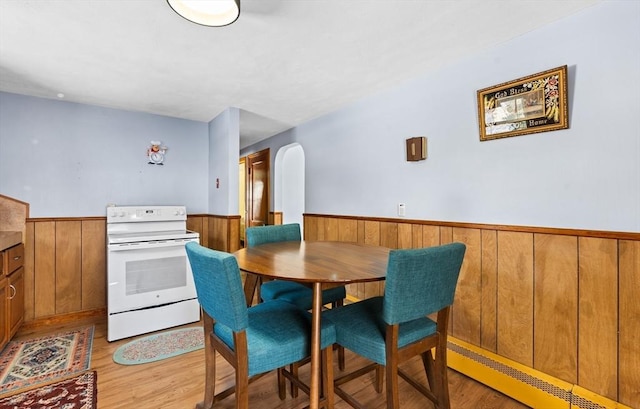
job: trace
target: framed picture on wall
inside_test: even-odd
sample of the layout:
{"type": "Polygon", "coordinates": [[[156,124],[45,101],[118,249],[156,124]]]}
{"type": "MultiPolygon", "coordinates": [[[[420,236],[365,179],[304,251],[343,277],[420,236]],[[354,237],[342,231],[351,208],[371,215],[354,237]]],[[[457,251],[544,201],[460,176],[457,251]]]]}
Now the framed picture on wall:
{"type": "Polygon", "coordinates": [[[567,65],[549,70],[479,90],[477,94],[480,141],[484,141],[527,134],[558,130],[568,128],[567,87],[567,65]]]}

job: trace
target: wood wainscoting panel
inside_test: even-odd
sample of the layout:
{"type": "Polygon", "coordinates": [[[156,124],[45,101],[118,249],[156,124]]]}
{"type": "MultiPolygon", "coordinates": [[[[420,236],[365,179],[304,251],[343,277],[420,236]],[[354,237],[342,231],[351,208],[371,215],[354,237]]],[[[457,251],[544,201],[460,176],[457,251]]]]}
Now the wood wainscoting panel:
{"type": "Polygon", "coordinates": [[[240,233],[240,217],[239,216],[235,217],[229,217],[227,227],[228,231],[228,252],[235,252],[241,248],[240,233]]]}
{"type": "Polygon", "coordinates": [[[413,232],[412,225],[408,223],[397,223],[397,248],[402,249],[407,249],[414,248],[413,237],[413,232]]]}
{"type": "MultiPolygon", "coordinates": [[[[358,221],[354,219],[339,218],[338,221],[338,241],[343,242],[349,242],[358,243],[358,221]]],[[[359,294],[358,284],[350,284],[346,286],[347,294],[359,294]]],[[[362,285],[360,290],[364,291],[364,285],[362,285]]]]}
{"type": "MultiPolygon", "coordinates": [[[[448,226],[442,226],[439,228],[440,234],[440,244],[447,244],[452,242],[453,240],[453,228],[448,226]]],[[[449,321],[448,329],[449,333],[453,333],[453,321],[451,318],[449,321]]],[[[455,307],[455,302],[453,307],[454,309],[455,307]]]]}
{"type": "Polygon", "coordinates": [[[34,248],[34,318],[52,315],[56,314],[56,294],[55,290],[56,286],[55,268],[56,254],[56,221],[47,221],[35,223],[34,240],[33,246],[34,248]]]}
{"type": "Polygon", "coordinates": [[[274,225],[282,225],[283,223],[283,212],[269,212],[269,217],[268,215],[269,223],[269,224],[274,225]]]}
{"type": "Polygon", "coordinates": [[[618,394],[618,362],[617,358],[618,338],[618,312],[617,305],[612,300],[618,300],[618,241],[614,239],[579,237],[579,274],[578,285],[580,301],[578,315],[578,376],[577,383],[589,390],[616,401],[618,394]]]}
{"type": "Polygon", "coordinates": [[[411,226],[412,242],[412,247],[415,248],[420,248],[424,247],[423,244],[424,240],[423,239],[423,226],[422,226],[418,224],[412,224],[411,226]]]}
{"type": "Polygon", "coordinates": [[[25,271],[24,278],[24,294],[25,298],[24,319],[25,322],[33,320],[35,315],[35,307],[34,303],[35,299],[35,267],[34,263],[35,257],[34,247],[35,229],[34,223],[28,222],[25,226],[25,236],[23,240],[25,244],[24,267],[25,271]]]}
{"type": "Polygon", "coordinates": [[[619,392],[618,401],[631,407],[640,408],[640,304],[639,300],[640,286],[640,241],[619,240],[619,353],[618,357],[619,371],[619,392]]]}
{"type": "MultiPolygon", "coordinates": [[[[640,304],[637,300],[640,280],[640,233],[614,232],[518,226],[509,226],[352,216],[304,214],[305,240],[326,240],[326,226],[338,222],[339,241],[351,241],[355,234],[358,243],[396,248],[412,248],[433,246],[459,241],[468,245],[450,321],[450,330],[453,337],[518,363],[568,386],[566,403],[571,400],[571,385],[631,407],[640,407],[640,304]],[[348,226],[348,233],[343,233],[343,226],[348,226]]],[[[384,284],[375,289],[370,283],[347,287],[348,295],[361,299],[383,294],[384,284]]]]}
{"type": "Polygon", "coordinates": [[[380,222],[380,244],[378,245],[385,247],[393,249],[398,249],[398,223],[392,222],[380,222]]]}
{"type": "MultiPolygon", "coordinates": [[[[364,244],[377,246],[381,246],[381,222],[374,220],[366,220],[364,223],[364,244]]],[[[381,285],[377,282],[372,283],[361,283],[357,284],[359,298],[363,299],[384,294],[382,289],[381,291],[381,285]]]]}
{"type": "Polygon", "coordinates": [[[81,296],[82,294],[81,310],[92,310],[106,307],[106,289],[107,285],[106,274],[107,263],[106,258],[106,220],[84,220],[82,223],[82,271],[81,296]]]}
{"type": "Polygon", "coordinates": [[[365,235],[365,221],[363,220],[357,220],[357,230],[358,228],[357,237],[357,243],[364,244],[366,236],[365,235]]]}
{"type": "Polygon", "coordinates": [[[497,232],[494,230],[487,230],[483,229],[481,232],[481,295],[481,337],[480,346],[490,351],[495,353],[497,349],[497,335],[496,331],[497,319],[497,232]]]}
{"type": "Polygon", "coordinates": [[[377,246],[381,245],[380,242],[380,221],[368,221],[368,220],[364,222],[364,244],[377,246]]]}
{"type": "Polygon", "coordinates": [[[498,231],[498,277],[497,296],[498,308],[497,331],[497,353],[505,357],[533,368],[533,234],[507,231],[498,231]]]}
{"type": "Polygon", "coordinates": [[[422,243],[419,247],[426,247],[437,246],[441,244],[440,231],[440,227],[432,225],[422,225],[422,243]]]}
{"type": "Polygon", "coordinates": [[[198,232],[200,237],[200,244],[203,246],[208,247],[208,235],[209,227],[208,223],[207,216],[197,215],[192,216],[187,216],[187,229],[193,231],[198,232]]]}
{"type": "Polygon", "coordinates": [[[578,314],[578,294],[577,237],[545,234],[534,234],[535,253],[534,264],[534,368],[555,377],[574,384],[577,382],[577,350],[578,330],[577,326],[578,314]]]}
{"type": "Polygon", "coordinates": [[[358,240],[358,223],[356,220],[348,219],[338,219],[338,241],[343,242],[351,242],[356,243],[358,240]]]}
{"type": "Polygon", "coordinates": [[[477,346],[481,345],[481,308],[482,304],[481,249],[481,233],[480,229],[453,228],[453,234],[452,238],[454,242],[460,242],[466,244],[466,250],[455,294],[451,317],[452,325],[452,336],[477,346]]]}
{"type": "MultiPolygon", "coordinates": [[[[203,223],[203,228],[206,223],[206,235],[207,241],[206,246],[219,251],[232,252],[240,248],[240,216],[208,215],[203,223]]],[[[203,236],[201,233],[201,241],[203,236]]]]}
{"type": "MultiPolygon", "coordinates": [[[[25,323],[53,319],[57,316],[75,314],[106,309],[106,264],[106,217],[89,217],[85,218],[57,218],[27,219],[24,238],[25,248],[25,312],[24,317],[25,323]]],[[[204,215],[188,217],[187,228],[199,232],[202,244],[208,246],[210,224],[216,234],[211,236],[215,238],[223,251],[235,251],[239,245],[239,216],[219,216],[204,215]]]]}
{"type": "Polygon", "coordinates": [[[303,239],[307,241],[318,241],[318,223],[319,217],[309,216],[304,215],[303,218],[304,227],[303,232],[304,230],[304,235],[303,239]]]}
{"type": "Polygon", "coordinates": [[[226,230],[227,232],[227,220],[223,218],[213,217],[209,217],[207,221],[208,227],[208,235],[207,239],[209,248],[220,251],[226,251],[228,246],[227,237],[226,230]]]}
{"type": "Polygon", "coordinates": [[[334,218],[329,219],[325,219],[324,224],[324,228],[323,241],[338,241],[339,235],[338,219],[334,218]]]}
{"type": "Polygon", "coordinates": [[[56,297],[55,310],[55,314],[64,314],[81,310],[82,306],[82,292],[80,291],[82,280],[82,255],[81,250],[82,246],[81,221],[57,221],[55,225],[55,238],[56,242],[55,261],[55,299],[56,297]]]}
{"type": "Polygon", "coordinates": [[[453,242],[453,227],[446,226],[442,226],[439,228],[440,236],[440,245],[451,243],[453,242]]]}

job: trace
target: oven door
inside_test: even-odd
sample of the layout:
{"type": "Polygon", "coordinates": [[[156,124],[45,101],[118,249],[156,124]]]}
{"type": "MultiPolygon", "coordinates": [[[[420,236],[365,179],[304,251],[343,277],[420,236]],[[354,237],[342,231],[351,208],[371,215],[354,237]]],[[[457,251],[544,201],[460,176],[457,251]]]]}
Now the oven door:
{"type": "Polygon", "coordinates": [[[198,241],[198,239],[177,239],[173,240],[108,245],[108,313],[112,314],[169,304],[197,298],[191,269],[186,253],[185,244],[190,241],[198,241]]]}

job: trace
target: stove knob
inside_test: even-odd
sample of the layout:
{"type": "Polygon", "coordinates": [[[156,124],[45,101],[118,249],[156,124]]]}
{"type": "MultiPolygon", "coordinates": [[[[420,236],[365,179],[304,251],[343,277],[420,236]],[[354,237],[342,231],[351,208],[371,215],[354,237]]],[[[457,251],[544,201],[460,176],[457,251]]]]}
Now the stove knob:
{"type": "Polygon", "coordinates": [[[124,217],[125,216],[125,212],[123,211],[122,210],[119,214],[119,217],[124,217]]]}

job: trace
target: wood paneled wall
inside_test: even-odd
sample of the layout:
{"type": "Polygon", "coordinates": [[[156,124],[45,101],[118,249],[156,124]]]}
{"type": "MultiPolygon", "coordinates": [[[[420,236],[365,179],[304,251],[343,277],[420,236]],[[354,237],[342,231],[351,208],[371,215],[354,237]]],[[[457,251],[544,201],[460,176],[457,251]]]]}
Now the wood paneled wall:
{"type": "MultiPolygon", "coordinates": [[[[637,300],[640,288],[640,233],[601,232],[403,220],[324,215],[304,215],[305,240],[349,241],[396,248],[414,248],[460,241],[468,246],[456,294],[451,320],[451,334],[455,337],[632,407],[640,407],[640,304],[637,300]]],[[[50,317],[106,308],[106,222],[104,217],[83,218],[27,219],[25,235],[25,322],[42,320],[50,317]]],[[[202,244],[208,247],[233,252],[239,248],[240,216],[190,215],[187,222],[188,229],[200,232],[202,244]]],[[[359,298],[383,294],[384,282],[349,286],[349,293],[359,298]]]]}
{"type": "Polygon", "coordinates": [[[283,213],[281,212],[269,212],[268,219],[268,224],[271,225],[279,225],[283,224],[283,213]]]}
{"type": "MultiPolygon", "coordinates": [[[[107,267],[106,246],[106,219],[102,217],[84,218],[27,219],[25,240],[25,322],[46,320],[52,317],[102,309],[106,309],[106,271],[107,267]]],[[[194,215],[188,217],[187,228],[199,232],[202,244],[215,249],[232,252],[239,248],[239,216],[194,215]]]]}
{"type": "Polygon", "coordinates": [[[240,216],[197,215],[190,215],[187,220],[187,229],[190,230],[200,232],[200,241],[203,246],[222,251],[233,252],[240,248],[240,216]]]}
{"type": "MultiPolygon", "coordinates": [[[[307,214],[304,218],[305,240],[344,241],[398,248],[413,248],[437,245],[456,241],[466,243],[467,249],[456,293],[451,319],[450,335],[606,397],[632,407],[640,407],[640,303],[637,299],[640,293],[640,233],[628,233],[486,225],[307,214]]],[[[369,283],[348,287],[348,293],[360,299],[383,294],[384,283],[369,283]]]]}
{"type": "Polygon", "coordinates": [[[25,323],[40,318],[91,310],[106,308],[106,247],[105,218],[86,218],[82,219],[27,219],[25,241],[25,323]]]}

